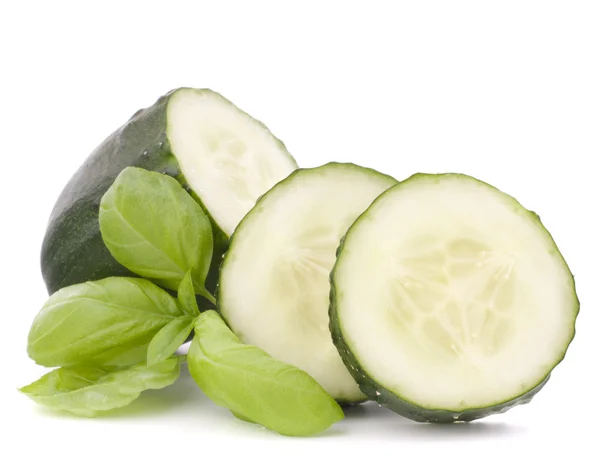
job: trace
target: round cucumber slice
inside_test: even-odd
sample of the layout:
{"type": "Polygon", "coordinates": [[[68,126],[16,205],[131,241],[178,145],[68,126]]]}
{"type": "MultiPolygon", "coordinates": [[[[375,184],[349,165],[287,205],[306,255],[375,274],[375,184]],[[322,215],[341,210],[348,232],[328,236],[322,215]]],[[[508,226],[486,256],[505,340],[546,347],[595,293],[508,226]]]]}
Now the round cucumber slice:
{"type": "Polygon", "coordinates": [[[352,225],[341,244],[332,277],[330,317],[334,341],[345,363],[365,394],[400,414],[418,421],[440,422],[471,421],[528,402],[545,384],[553,368],[562,360],[574,334],[579,305],[572,275],[551,236],[535,214],[524,209],[516,200],[491,186],[468,176],[455,174],[437,175],[418,174],[383,193],[352,225]]]}
{"type": "Polygon", "coordinates": [[[64,188],[51,214],[43,244],[41,261],[42,271],[49,293],[73,284],[115,276],[132,276],[128,270],[116,262],[103,243],[98,222],[100,200],[122,170],[130,165],[171,175],[179,180],[192,194],[207,212],[213,224],[215,247],[213,261],[207,280],[207,288],[211,290],[215,288],[220,263],[229,237],[240,220],[253,205],[258,197],[295,169],[297,165],[282,143],[260,122],[254,119],[217,93],[207,89],[179,88],[161,97],[154,105],[136,112],[127,123],[110,135],[89,157],[64,188]]]}
{"type": "Polygon", "coordinates": [[[345,367],[333,344],[328,326],[329,286],[329,274],[335,262],[335,253],[341,238],[355,219],[382,192],[396,183],[394,179],[378,172],[351,164],[332,163],[318,168],[297,170],[264,195],[242,221],[233,235],[221,269],[218,292],[218,309],[231,328],[242,341],[259,347],[275,358],[295,366],[309,373],[337,400],[344,403],[358,402],[366,399],[345,367]]]}

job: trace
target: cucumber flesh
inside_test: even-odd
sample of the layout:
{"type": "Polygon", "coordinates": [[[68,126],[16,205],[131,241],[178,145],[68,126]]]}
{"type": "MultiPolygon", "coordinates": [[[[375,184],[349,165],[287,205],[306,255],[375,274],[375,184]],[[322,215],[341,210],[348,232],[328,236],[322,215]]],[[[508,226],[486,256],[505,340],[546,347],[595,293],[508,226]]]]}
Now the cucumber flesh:
{"type": "Polygon", "coordinates": [[[167,133],[171,148],[190,187],[200,198],[205,207],[224,233],[229,236],[244,216],[254,205],[258,198],[298,166],[282,145],[262,123],[241,111],[218,94],[208,90],[181,89],[171,97],[167,111],[167,133]]]}
{"type": "Polygon", "coordinates": [[[476,419],[528,401],[545,383],[551,371],[562,359],[574,335],[574,326],[579,307],[572,275],[550,235],[534,213],[527,211],[513,198],[486,184],[464,175],[416,175],[383,193],[349,230],[340,249],[332,278],[331,324],[334,340],[346,364],[365,393],[401,414],[416,420],[439,422],[476,419]]]}
{"type": "Polygon", "coordinates": [[[345,367],[333,344],[328,326],[329,286],[329,274],[335,262],[335,255],[340,239],[352,223],[380,193],[397,182],[390,177],[355,165],[331,163],[318,168],[297,170],[263,196],[242,221],[233,235],[221,269],[218,298],[218,309],[231,328],[242,341],[258,346],[275,358],[293,365],[309,373],[338,401],[348,403],[366,399],[345,367]]]}
{"type": "Polygon", "coordinates": [[[111,276],[134,276],[111,256],[101,237],[98,221],[100,199],[125,167],[134,166],[170,175],[178,179],[200,203],[207,212],[213,224],[214,243],[213,261],[207,280],[208,291],[215,289],[219,267],[229,236],[245,212],[259,196],[298,167],[279,139],[272,135],[264,125],[249,116],[220,95],[210,90],[183,88],[174,90],[163,96],[152,106],[138,111],[121,127],[113,133],[90,155],[64,188],[51,214],[43,243],[41,259],[42,272],[49,294],[70,285],[111,276]]]}

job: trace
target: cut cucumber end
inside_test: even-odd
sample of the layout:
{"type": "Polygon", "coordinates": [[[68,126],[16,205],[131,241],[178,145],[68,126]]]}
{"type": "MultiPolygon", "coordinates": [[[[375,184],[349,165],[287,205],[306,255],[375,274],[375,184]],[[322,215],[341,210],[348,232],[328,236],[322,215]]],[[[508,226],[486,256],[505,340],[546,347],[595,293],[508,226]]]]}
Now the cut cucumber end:
{"type": "Polygon", "coordinates": [[[170,175],[178,179],[202,206],[209,216],[213,227],[214,257],[207,280],[207,288],[212,291],[216,284],[220,262],[230,234],[244,215],[262,194],[298,166],[283,145],[262,123],[254,119],[217,93],[207,90],[180,88],[172,91],[158,99],[152,106],[138,111],[121,127],[100,144],[65,186],[53,209],[44,238],[41,255],[42,272],[49,293],[74,284],[116,276],[134,276],[114,259],[103,242],[98,223],[99,205],[102,197],[123,169],[133,166],[170,175]]]}
{"type": "Polygon", "coordinates": [[[331,163],[318,168],[298,170],[265,194],[242,221],[233,236],[222,266],[219,285],[218,308],[229,325],[242,341],[258,346],[275,358],[293,365],[309,373],[338,401],[350,403],[366,399],[345,367],[332,342],[328,314],[329,274],[335,262],[335,253],[341,238],[352,223],[380,193],[397,182],[390,177],[356,165],[331,163]]]}
{"type": "Polygon", "coordinates": [[[524,209],[515,199],[488,185],[465,175],[415,175],[381,195],[349,230],[338,252],[338,259],[332,274],[331,319],[334,340],[349,369],[365,393],[388,407],[416,420],[443,422],[476,419],[528,401],[545,383],[551,371],[562,359],[574,335],[574,326],[579,307],[572,276],[554,241],[535,214],[524,209]]]}
{"type": "Polygon", "coordinates": [[[267,127],[241,110],[217,93],[206,89],[185,89],[177,90],[170,98],[167,110],[167,135],[174,154],[185,177],[191,188],[199,197],[215,221],[227,236],[231,235],[237,225],[261,195],[298,167],[281,141],[274,137],[267,127]]]}

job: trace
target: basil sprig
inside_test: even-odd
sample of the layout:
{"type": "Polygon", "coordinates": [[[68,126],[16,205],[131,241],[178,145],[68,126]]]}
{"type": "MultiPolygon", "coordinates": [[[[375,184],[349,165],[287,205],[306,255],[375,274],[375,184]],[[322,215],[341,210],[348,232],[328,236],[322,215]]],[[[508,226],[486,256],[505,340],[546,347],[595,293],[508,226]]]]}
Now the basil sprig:
{"type": "Polygon", "coordinates": [[[143,278],[114,277],[67,287],[53,294],[35,318],[28,337],[28,355],[40,365],[58,368],[20,390],[36,402],[60,410],[88,417],[129,404],[145,390],[167,387],[177,379],[184,356],[173,356],[194,330],[195,334],[187,356],[192,377],[209,398],[230,410],[237,418],[262,425],[285,435],[310,435],[324,430],[345,416],[336,401],[307,373],[273,358],[259,348],[241,343],[215,311],[200,313],[195,294],[201,295],[215,303],[215,298],[205,289],[205,281],[212,258],[213,240],[210,222],[203,210],[174,178],[130,166],[121,173],[101,201],[99,221],[104,242],[116,261],[143,278]],[[177,292],[177,298],[158,286],[177,292]]]}

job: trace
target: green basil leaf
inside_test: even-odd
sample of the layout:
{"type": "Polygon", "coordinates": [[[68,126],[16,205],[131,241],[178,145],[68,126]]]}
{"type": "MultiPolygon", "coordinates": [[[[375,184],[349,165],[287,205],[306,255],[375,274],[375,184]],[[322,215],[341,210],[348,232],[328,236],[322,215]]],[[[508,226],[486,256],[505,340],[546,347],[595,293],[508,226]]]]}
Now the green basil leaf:
{"type": "Polygon", "coordinates": [[[147,357],[147,364],[152,365],[164,360],[173,355],[176,351],[186,340],[194,327],[195,317],[188,315],[175,319],[161,329],[154,337],[148,346],[147,357]]]}
{"type": "Polygon", "coordinates": [[[293,436],[304,436],[321,432],[344,417],[342,410],[332,397],[307,373],[297,368],[274,359],[259,348],[241,343],[215,311],[210,310],[201,314],[195,323],[195,335],[188,353],[188,364],[191,375],[207,396],[217,404],[226,407],[242,420],[253,421],[282,434],[293,436]]]}
{"type": "Polygon", "coordinates": [[[247,417],[243,415],[236,412],[231,411],[233,416],[240,420],[250,423],[256,423],[247,417]]]}
{"type": "Polygon", "coordinates": [[[99,412],[126,406],[133,401],[145,390],[163,388],[175,382],[179,375],[181,359],[173,357],[149,367],[144,363],[117,370],[107,370],[100,368],[85,366],[70,368],[61,368],[53,370],[35,382],[20,389],[25,394],[38,403],[56,409],[87,417],[93,417],[99,412]]]}
{"type": "Polygon", "coordinates": [[[148,281],[136,278],[113,277],[94,282],[88,282],[67,287],[53,294],[35,318],[28,337],[28,355],[39,364],[50,367],[59,366],[70,366],[82,364],[101,364],[124,365],[145,357],[145,349],[157,332],[174,319],[184,315],[178,303],[167,292],[148,281]]]}
{"type": "Polygon", "coordinates": [[[170,176],[133,167],[128,167],[122,171],[101,200],[99,221],[102,237],[108,249],[116,260],[131,271],[169,289],[176,290],[187,271],[193,269],[193,277],[194,285],[198,293],[204,289],[204,285],[212,257],[213,239],[210,221],[202,209],[174,178],[170,176]]]}
{"type": "Polygon", "coordinates": [[[178,300],[184,312],[189,315],[194,316],[198,316],[200,313],[195,294],[195,292],[192,280],[191,271],[188,271],[182,280],[179,286],[178,291],[178,300]]]}
{"type": "Polygon", "coordinates": [[[153,330],[147,334],[125,342],[115,347],[105,350],[100,353],[85,360],[85,363],[105,367],[122,367],[137,364],[146,361],[147,357],[147,352],[149,345],[156,334],[153,330]]]}

